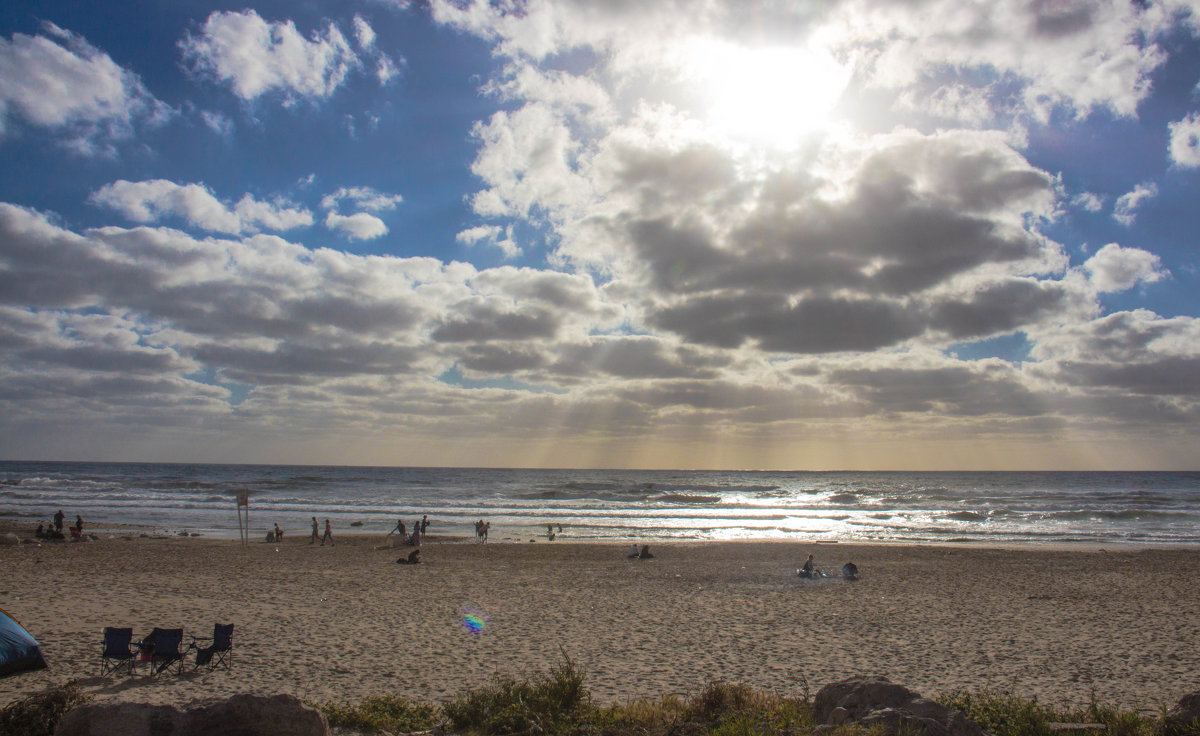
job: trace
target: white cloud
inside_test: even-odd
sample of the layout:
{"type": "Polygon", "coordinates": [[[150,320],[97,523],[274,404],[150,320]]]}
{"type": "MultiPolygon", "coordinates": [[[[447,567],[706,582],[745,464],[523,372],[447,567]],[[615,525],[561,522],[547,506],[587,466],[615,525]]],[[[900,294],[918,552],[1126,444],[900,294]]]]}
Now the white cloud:
{"type": "Polygon", "coordinates": [[[1089,274],[1090,280],[1095,289],[1100,292],[1111,292],[1127,290],[1141,283],[1152,283],[1169,276],[1169,272],[1162,268],[1161,259],[1156,255],[1141,249],[1124,247],[1111,243],[1104,246],[1083,265],[1083,269],[1089,274]]]}
{"type": "Polygon", "coordinates": [[[456,240],[461,243],[470,244],[476,244],[480,242],[494,242],[500,236],[503,231],[499,226],[491,225],[493,226],[478,226],[459,232],[456,236],[456,240]]]}
{"type": "Polygon", "coordinates": [[[376,34],[368,22],[360,15],[356,14],[353,19],[353,23],[355,30],[355,36],[360,49],[367,50],[371,49],[374,45],[376,40],[376,34]]]}
{"type": "Polygon", "coordinates": [[[344,201],[351,203],[356,208],[373,212],[386,211],[392,210],[404,200],[400,194],[388,194],[380,192],[370,187],[342,187],[321,198],[321,207],[325,209],[336,209],[344,201]]]}
{"type": "Polygon", "coordinates": [[[150,223],[171,216],[181,217],[196,227],[213,232],[236,234],[257,231],[261,229],[285,230],[312,225],[311,213],[282,199],[266,202],[258,201],[247,193],[232,207],[216,198],[208,188],[201,184],[180,185],[166,180],[157,179],[138,182],[119,180],[104,186],[91,196],[91,202],[116,209],[135,222],[150,223]]]}
{"type": "Polygon", "coordinates": [[[1180,120],[1169,124],[1170,135],[1169,148],[1169,153],[1171,160],[1175,165],[1188,168],[1200,167],[1200,116],[1195,112],[1180,120]]]}
{"type": "Polygon", "coordinates": [[[487,226],[481,225],[460,232],[455,236],[458,242],[473,245],[485,242],[499,248],[507,258],[514,258],[522,254],[522,250],[517,244],[513,236],[513,227],[502,228],[494,225],[487,226]]]}
{"type": "Polygon", "coordinates": [[[361,62],[337,26],[331,23],[322,31],[314,31],[311,41],[304,38],[291,20],[268,23],[252,9],[241,12],[221,11],[212,13],[205,22],[201,36],[188,35],[180,44],[186,58],[192,62],[195,69],[231,84],[235,94],[248,101],[274,91],[282,92],[286,102],[294,100],[293,95],[308,98],[326,99],[342,84],[347,74],[361,66],[361,62]]]}
{"type": "Polygon", "coordinates": [[[376,76],[381,85],[385,85],[399,74],[399,69],[395,63],[386,55],[380,54],[377,60],[376,71],[376,76]]]}
{"type": "Polygon", "coordinates": [[[330,211],[327,215],[325,221],[326,227],[334,231],[340,232],[349,239],[361,240],[378,238],[388,233],[388,229],[381,219],[372,215],[362,212],[346,216],[330,211]]]}
{"type": "Polygon", "coordinates": [[[1158,195],[1158,187],[1152,182],[1144,182],[1139,184],[1131,191],[1119,197],[1114,206],[1113,218],[1127,227],[1132,225],[1136,218],[1136,211],[1145,203],[1158,195]]]}
{"type": "Polygon", "coordinates": [[[201,118],[209,128],[219,135],[224,136],[228,136],[232,134],[234,127],[233,120],[227,116],[219,112],[201,111],[201,118]]]}
{"type": "Polygon", "coordinates": [[[128,138],[132,133],[135,122],[161,123],[173,114],[169,107],[155,98],[145,87],[137,75],[119,66],[105,53],[92,46],[80,36],[46,22],[46,35],[30,36],[18,33],[9,40],[0,38],[0,137],[6,132],[9,117],[17,116],[35,125],[69,129],[73,147],[84,153],[94,153],[104,140],[128,138]]]}
{"type": "Polygon", "coordinates": [[[1071,204],[1084,210],[1093,213],[1101,211],[1103,207],[1103,199],[1094,193],[1089,192],[1085,192],[1074,196],[1071,200],[1071,204]]]}

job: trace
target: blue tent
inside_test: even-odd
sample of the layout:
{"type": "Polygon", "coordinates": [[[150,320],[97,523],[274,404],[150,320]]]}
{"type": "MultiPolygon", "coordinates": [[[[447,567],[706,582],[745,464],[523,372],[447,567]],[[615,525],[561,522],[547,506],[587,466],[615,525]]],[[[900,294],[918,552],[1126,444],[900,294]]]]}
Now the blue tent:
{"type": "Polygon", "coordinates": [[[39,644],[21,625],[6,612],[0,609],[0,677],[27,670],[35,670],[47,667],[39,644]]]}

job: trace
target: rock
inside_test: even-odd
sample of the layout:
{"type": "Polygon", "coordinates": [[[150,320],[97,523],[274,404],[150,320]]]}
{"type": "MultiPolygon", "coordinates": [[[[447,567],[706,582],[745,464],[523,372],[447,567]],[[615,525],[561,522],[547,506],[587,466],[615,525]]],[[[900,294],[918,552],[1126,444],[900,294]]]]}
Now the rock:
{"type": "Polygon", "coordinates": [[[1169,734],[1189,732],[1189,727],[1194,723],[1200,722],[1200,690],[1182,696],[1177,704],[1168,710],[1164,718],[1164,732],[1169,734]]]}
{"type": "Polygon", "coordinates": [[[70,710],[61,718],[55,731],[55,736],[100,736],[106,734],[124,734],[128,736],[176,736],[184,733],[184,713],[172,706],[129,703],[106,703],[102,704],[86,704],[70,710]]]}
{"type": "Polygon", "coordinates": [[[6,533],[0,536],[0,546],[16,546],[21,544],[21,540],[15,533],[6,533]]]}
{"type": "Polygon", "coordinates": [[[846,723],[856,723],[864,728],[880,727],[887,734],[911,734],[925,736],[984,736],[984,730],[959,711],[953,710],[925,698],[903,686],[893,683],[882,677],[855,677],[827,685],[818,692],[814,700],[814,717],[824,724],[814,729],[814,733],[829,733],[846,723]]]}
{"type": "Polygon", "coordinates": [[[172,706],[129,703],[86,704],[71,710],[62,718],[55,732],[56,736],[97,736],[112,734],[127,736],[231,736],[235,734],[261,734],[273,736],[330,736],[325,715],[290,695],[265,696],[242,694],[220,701],[182,711],[172,706]]]}

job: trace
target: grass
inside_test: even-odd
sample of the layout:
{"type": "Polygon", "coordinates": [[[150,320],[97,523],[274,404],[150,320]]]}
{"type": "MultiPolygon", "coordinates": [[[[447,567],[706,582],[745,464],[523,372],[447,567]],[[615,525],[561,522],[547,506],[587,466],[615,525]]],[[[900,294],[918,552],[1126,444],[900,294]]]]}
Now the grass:
{"type": "Polygon", "coordinates": [[[1039,704],[1036,699],[1025,699],[1010,693],[957,691],[934,698],[941,704],[960,710],[984,729],[998,736],[1050,736],[1057,733],[1051,729],[1050,724],[1059,723],[1081,724],[1086,723],[1103,724],[1103,729],[1097,729],[1092,733],[1102,733],[1108,736],[1200,736],[1200,722],[1180,727],[1168,727],[1165,722],[1165,711],[1153,716],[1099,704],[1093,696],[1087,708],[1075,710],[1058,710],[1039,704]]]}
{"type": "Polygon", "coordinates": [[[82,694],[76,682],[72,680],[66,684],[10,704],[0,712],[0,733],[9,736],[52,736],[59,721],[65,713],[75,707],[88,701],[89,697],[82,694]]]}
{"type": "MultiPolygon", "coordinates": [[[[808,684],[802,680],[795,696],[769,693],[736,684],[712,682],[690,697],[666,696],[603,706],[595,704],[585,688],[585,676],[564,653],[562,663],[544,675],[527,678],[498,677],[485,687],[463,693],[441,706],[415,706],[397,699],[394,717],[371,705],[381,699],[366,699],[358,707],[322,706],[332,726],[356,730],[363,734],[420,732],[438,726],[447,732],[469,736],[808,736],[816,726],[808,684]]],[[[1051,723],[1101,723],[1105,736],[1200,736],[1198,724],[1174,730],[1166,729],[1162,713],[1154,717],[1098,704],[1094,698],[1087,708],[1072,711],[1055,709],[1009,693],[953,691],[934,700],[958,710],[996,736],[1052,736],[1051,723]]],[[[883,731],[865,729],[852,724],[835,729],[830,736],[869,736],[883,731]]]]}
{"type": "MultiPolygon", "coordinates": [[[[331,726],[347,734],[405,734],[437,729],[466,736],[808,736],[816,726],[808,684],[801,680],[798,695],[788,696],[723,682],[711,682],[690,697],[666,696],[603,706],[595,704],[585,686],[585,676],[564,653],[562,662],[546,674],[526,678],[498,677],[486,686],[460,694],[445,704],[416,703],[394,695],[367,698],[354,705],[318,704],[331,726]]],[[[961,691],[944,694],[933,699],[959,711],[996,736],[1051,736],[1053,723],[1099,723],[1105,736],[1200,736],[1200,722],[1168,729],[1162,714],[1146,715],[1102,705],[1093,700],[1088,707],[1074,711],[1058,710],[1010,693],[961,691]]],[[[65,685],[11,704],[0,712],[0,733],[9,736],[50,736],[66,711],[89,700],[72,681],[65,685]]],[[[834,730],[829,736],[873,736],[882,732],[849,725],[834,730]]]]}

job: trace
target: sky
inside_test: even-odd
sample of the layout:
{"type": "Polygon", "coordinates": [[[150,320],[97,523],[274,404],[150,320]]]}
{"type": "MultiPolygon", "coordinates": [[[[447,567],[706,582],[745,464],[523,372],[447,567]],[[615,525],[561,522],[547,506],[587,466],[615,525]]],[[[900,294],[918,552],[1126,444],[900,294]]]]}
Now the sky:
{"type": "Polygon", "coordinates": [[[768,469],[1195,469],[1200,466],[1200,0],[1123,2],[1061,0],[751,1],[432,0],[95,2],[7,0],[0,9],[0,459],[520,467],[768,469]]]}

